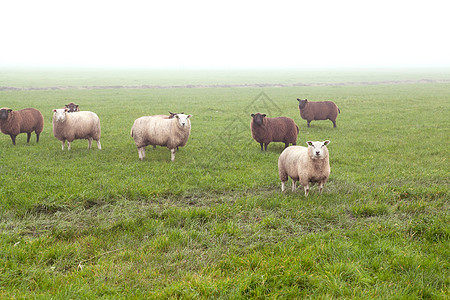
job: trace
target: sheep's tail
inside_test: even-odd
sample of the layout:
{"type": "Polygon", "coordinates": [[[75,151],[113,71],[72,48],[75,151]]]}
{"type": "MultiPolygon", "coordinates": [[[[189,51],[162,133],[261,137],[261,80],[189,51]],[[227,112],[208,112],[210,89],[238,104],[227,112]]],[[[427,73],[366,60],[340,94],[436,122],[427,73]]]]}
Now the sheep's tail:
{"type": "Polygon", "coordinates": [[[338,112],[340,115],[340,111],[341,112],[339,108],[338,107],[338,112]]]}
{"type": "Polygon", "coordinates": [[[297,136],[299,132],[299,128],[298,125],[296,125],[297,131],[297,136]]]}
{"type": "Polygon", "coordinates": [[[135,137],[133,135],[133,128],[132,128],[130,133],[131,137],[135,137]]]}

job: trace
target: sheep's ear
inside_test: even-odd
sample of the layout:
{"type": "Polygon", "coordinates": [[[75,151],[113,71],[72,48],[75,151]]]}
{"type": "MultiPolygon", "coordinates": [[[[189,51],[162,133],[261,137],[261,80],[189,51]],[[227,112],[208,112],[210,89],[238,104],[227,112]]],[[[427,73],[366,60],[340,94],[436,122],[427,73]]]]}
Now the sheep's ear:
{"type": "Polygon", "coordinates": [[[56,109],[53,109],[53,112],[56,112],[56,109]]]}
{"type": "Polygon", "coordinates": [[[330,142],[331,141],[327,140],[323,142],[324,145],[328,145],[330,142]]]}
{"type": "Polygon", "coordinates": [[[262,114],[263,117],[266,117],[266,114],[262,114]]]}
{"type": "Polygon", "coordinates": [[[298,101],[300,102],[301,101],[298,97],[297,100],[298,101]]]}
{"type": "Polygon", "coordinates": [[[309,146],[313,146],[313,142],[312,141],[308,141],[306,142],[309,146]]]}
{"type": "Polygon", "coordinates": [[[193,116],[194,115],[189,114],[188,116],[187,114],[187,118],[189,118],[193,116]]]}
{"type": "Polygon", "coordinates": [[[252,119],[255,115],[256,114],[251,114],[252,119]]]}
{"type": "Polygon", "coordinates": [[[12,112],[13,110],[12,109],[8,109],[8,112],[12,112]]]}

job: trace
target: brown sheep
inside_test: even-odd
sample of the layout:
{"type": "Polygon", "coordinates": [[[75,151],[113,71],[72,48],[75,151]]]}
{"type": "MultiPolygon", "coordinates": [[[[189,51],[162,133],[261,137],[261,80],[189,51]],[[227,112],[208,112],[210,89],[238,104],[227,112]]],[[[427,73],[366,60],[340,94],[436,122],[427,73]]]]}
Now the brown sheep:
{"type": "Polygon", "coordinates": [[[20,110],[14,111],[8,108],[0,108],[0,128],[1,132],[5,134],[10,135],[13,145],[16,145],[15,141],[18,134],[23,133],[27,133],[27,144],[30,140],[31,134],[35,130],[36,136],[36,142],[39,142],[39,135],[43,130],[44,120],[42,114],[36,109],[32,108],[28,108],[20,110]]]}
{"type": "Polygon", "coordinates": [[[306,99],[302,100],[298,98],[299,104],[300,115],[302,119],[307,120],[307,126],[310,127],[310,122],[313,120],[326,120],[328,119],[332,121],[334,129],[336,126],[336,119],[340,111],[336,104],[334,102],[328,101],[314,102],[310,102],[306,99]]]}
{"type": "Polygon", "coordinates": [[[285,142],[285,148],[289,146],[289,144],[296,145],[296,142],[299,131],[298,127],[292,119],[287,117],[280,117],[272,118],[266,117],[266,114],[257,113],[255,114],[251,114],[252,119],[251,122],[251,128],[252,136],[256,141],[260,143],[261,151],[263,151],[263,144],[264,146],[264,150],[267,151],[267,147],[270,142],[285,142]]]}
{"type": "Polygon", "coordinates": [[[80,106],[72,102],[70,103],[65,105],[65,107],[69,113],[74,112],[78,112],[80,111],[79,107],[80,106]]]}

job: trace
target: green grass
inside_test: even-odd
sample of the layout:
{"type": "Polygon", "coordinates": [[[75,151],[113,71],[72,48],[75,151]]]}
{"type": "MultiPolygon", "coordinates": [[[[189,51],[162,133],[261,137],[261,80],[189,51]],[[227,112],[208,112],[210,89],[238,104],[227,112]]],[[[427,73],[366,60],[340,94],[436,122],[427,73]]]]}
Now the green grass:
{"type": "MultiPolygon", "coordinates": [[[[450,248],[449,185],[450,83],[424,83],[420,84],[402,84],[245,88],[109,89],[83,89],[0,91],[0,105],[16,109],[35,106],[44,114],[45,124],[40,143],[26,143],[26,134],[19,135],[14,148],[8,135],[0,135],[0,298],[74,298],[81,299],[156,298],[219,298],[223,299],[256,298],[347,298],[448,299],[450,248]],[[298,144],[304,145],[307,140],[329,140],[331,175],[321,196],[314,185],[307,199],[301,190],[282,194],[277,173],[277,159],[283,148],[281,143],[270,144],[267,153],[262,153],[250,133],[250,114],[260,110],[271,116],[283,115],[293,118],[300,127],[298,144]],[[186,146],[178,151],[174,162],[170,162],[170,150],[148,147],[146,160],[139,161],[136,147],[129,133],[134,120],[144,115],[165,113],[169,110],[193,114],[191,136],[186,146]],[[60,142],[52,136],[51,111],[71,101],[78,103],[82,109],[96,112],[102,121],[102,150],[87,150],[87,141],[75,140],[70,151],[61,151],[60,142]],[[341,111],[335,130],[330,121],[313,121],[310,129],[299,117],[296,98],[336,101],[341,111]]],[[[293,72],[255,73],[185,73],[168,72],[165,77],[141,71],[119,74],[105,71],[83,76],[80,72],[17,73],[0,73],[1,86],[28,87],[149,84],[176,85],[198,84],[293,83],[309,80],[307,74],[293,72]]],[[[433,73],[361,73],[360,76],[336,73],[314,73],[309,82],[353,82],[390,80],[449,79],[449,72],[433,73]]]]}

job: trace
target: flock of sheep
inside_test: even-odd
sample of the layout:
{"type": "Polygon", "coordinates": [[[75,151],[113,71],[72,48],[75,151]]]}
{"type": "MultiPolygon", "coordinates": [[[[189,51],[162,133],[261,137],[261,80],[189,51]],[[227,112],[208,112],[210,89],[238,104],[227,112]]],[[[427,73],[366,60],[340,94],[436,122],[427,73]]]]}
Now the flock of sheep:
{"type": "MultiPolygon", "coordinates": [[[[289,176],[292,180],[292,191],[295,191],[297,180],[302,186],[307,197],[309,192],[309,183],[318,183],[319,192],[322,193],[323,187],[330,175],[329,156],[327,146],[331,141],[315,142],[307,141],[308,147],[296,146],[299,129],[295,122],[291,118],[283,117],[269,118],[265,114],[258,113],[251,114],[252,120],[250,125],[253,139],[260,143],[261,151],[266,150],[270,142],[285,142],[285,148],[278,160],[279,175],[284,193],[289,176]]],[[[131,135],[137,147],[140,161],[145,158],[145,147],[149,145],[156,147],[157,145],[169,148],[171,152],[171,161],[175,160],[175,154],[179,147],[185,146],[190,135],[191,128],[190,119],[191,115],[169,112],[169,115],[144,116],[135,120],[131,130],[131,135]]],[[[63,151],[67,140],[68,151],[74,139],[87,139],[89,150],[92,146],[92,140],[96,141],[98,149],[101,149],[100,137],[101,130],[99,117],[93,112],[80,110],[78,104],[70,103],[61,109],[54,109],[52,122],[54,137],[61,141],[63,151]]],[[[36,132],[36,141],[39,142],[39,136],[43,129],[44,120],[42,115],[37,109],[29,108],[15,111],[9,108],[0,108],[0,129],[3,134],[10,135],[13,144],[15,145],[16,136],[21,133],[27,133],[27,141],[29,143],[32,131],[36,132]]],[[[332,101],[314,102],[297,99],[299,103],[300,116],[306,120],[309,128],[311,120],[330,120],[336,128],[336,119],[341,110],[332,101]]]]}

